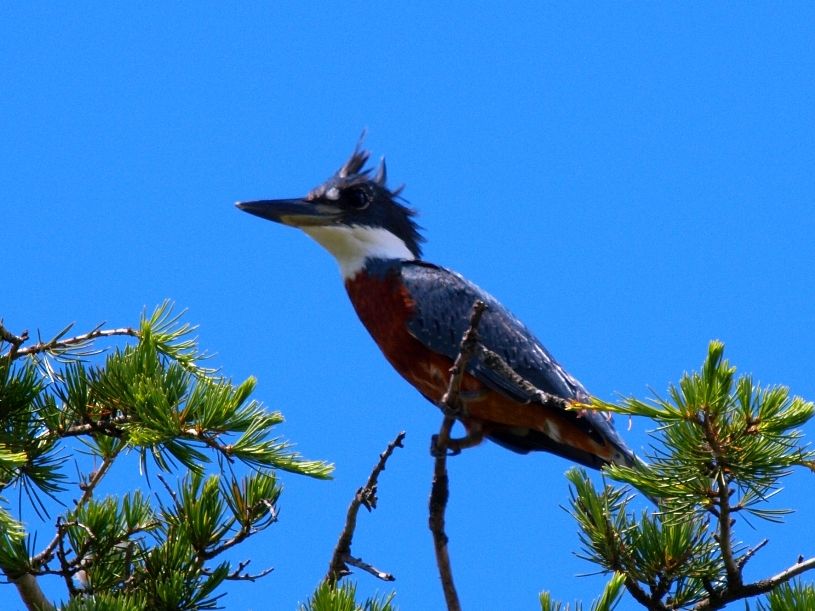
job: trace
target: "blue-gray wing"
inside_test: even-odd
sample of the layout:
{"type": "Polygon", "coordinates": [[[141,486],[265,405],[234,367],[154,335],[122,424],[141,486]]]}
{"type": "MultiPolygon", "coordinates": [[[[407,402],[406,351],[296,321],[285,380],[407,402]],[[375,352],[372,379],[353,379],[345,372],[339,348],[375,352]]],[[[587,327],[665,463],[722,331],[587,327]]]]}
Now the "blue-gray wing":
{"type": "MultiPolygon", "coordinates": [[[[476,300],[482,300],[487,306],[478,328],[478,336],[484,346],[500,355],[514,371],[544,392],[568,399],[587,400],[589,395],[582,385],[564,370],[530,331],[492,296],[454,272],[428,263],[404,262],[401,269],[402,280],[415,304],[415,314],[408,324],[409,332],[432,350],[453,359],[458,355],[462,335],[467,328],[472,307],[476,300]]],[[[510,378],[487,366],[481,358],[475,357],[470,363],[468,371],[488,386],[506,394],[522,403],[531,400],[530,394],[510,378]]]]}
{"type": "MultiPolygon", "coordinates": [[[[487,306],[478,328],[478,336],[482,344],[502,357],[515,372],[544,392],[570,400],[587,401],[590,395],[581,384],[564,370],[525,326],[490,295],[454,272],[424,262],[410,261],[401,264],[401,278],[415,305],[414,315],[408,322],[409,333],[432,350],[454,360],[458,354],[462,336],[468,326],[473,304],[477,300],[483,301],[487,306]]],[[[490,439],[521,454],[534,450],[546,450],[591,467],[600,468],[606,460],[556,439],[551,438],[544,431],[526,430],[498,426],[489,433],[490,439]]],[[[602,414],[592,411],[567,412],[561,415],[600,444],[610,444],[613,449],[612,462],[629,465],[636,463],[637,459],[616,432],[611,421],[602,414]]],[[[519,401],[518,410],[532,399],[532,395],[511,378],[488,366],[481,357],[475,356],[468,365],[468,372],[490,388],[519,401]]]]}

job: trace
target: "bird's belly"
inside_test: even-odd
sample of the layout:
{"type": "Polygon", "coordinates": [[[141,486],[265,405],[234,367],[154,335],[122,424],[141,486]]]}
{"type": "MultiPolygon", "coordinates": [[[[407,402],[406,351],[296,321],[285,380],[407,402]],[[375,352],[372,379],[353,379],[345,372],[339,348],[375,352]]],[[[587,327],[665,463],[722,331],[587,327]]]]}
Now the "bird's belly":
{"type": "MultiPolygon", "coordinates": [[[[460,395],[461,419],[466,425],[469,421],[478,422],[487,435],[494,428],[511,429],[519,435],[530,429],[542,433],[555,442],[577,448],[593,454],[610,455],[611,448],[607,445],[598,443],[571,421],[579,417],[576,413],[564,414],[533,403],[521,403],[497,391],[491,389],[469,374],[464,375],[460,395]]],[[[404,371],[394,364],[398,371],[428,399],[438,406],[448,387],[452,362],[448,359],[431,359],[418,366],[414,366],[404,371]]]]}

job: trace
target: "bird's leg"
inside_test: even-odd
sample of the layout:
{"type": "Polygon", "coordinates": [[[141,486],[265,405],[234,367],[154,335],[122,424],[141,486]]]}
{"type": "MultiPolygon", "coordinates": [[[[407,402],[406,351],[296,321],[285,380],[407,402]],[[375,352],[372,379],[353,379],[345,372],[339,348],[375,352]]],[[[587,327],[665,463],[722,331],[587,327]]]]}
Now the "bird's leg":
{"type": "Polygon", "coordinates": [[[460,454],[462,450],[475,446],[481,443],[484,437],[483,426],[478,422],[470,422],[463,423],[467,431],[465,436],[457,438],[449,438],[445,448],[438,447],[438,435],[433,435],[431,439],[431,445],[430,452],[432,456],[437,456],[444,452],[449,456],[454,456],[460,454]]]}

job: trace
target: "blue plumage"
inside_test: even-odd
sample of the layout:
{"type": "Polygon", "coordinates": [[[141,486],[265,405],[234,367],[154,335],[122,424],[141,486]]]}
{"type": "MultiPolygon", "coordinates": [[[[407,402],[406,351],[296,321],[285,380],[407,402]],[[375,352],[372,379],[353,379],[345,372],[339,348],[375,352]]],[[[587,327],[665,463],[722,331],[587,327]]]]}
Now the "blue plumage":
{"type": "MultiPolygon", "coordinates": [[[[429,348],[452,359],[457,356],[462,336],[468,326],[472,307],[476,300],[482,300],[487,306],[478,328],[479,341],[487,348],[501,356],[516,373],[544,392],[569,400],[588,403],[590,395],[580,382],[566,372],[527,327],[490,294],[453,271],[422,261],[381,262],[386,265],[398,266],[402,281],[415,303],[415,316],[407,323],[410,333],[429,348]]],[[[633,462],[633,455],[616,432],[611,421],[601,414],[592,411],[570,412],[565,414],[573,423],[600,442],[610,443],[620,450],[622,462],[633,462]]],[[[524,453],[534,450],[546,449],[586,464],[586,456],[577,456],[567,448],[546,439],[543,434],[535,431],[504,431],[490,436],[493,440],[510,449],[524,453]]],[[[487,365],[482,358],[475,356],[468,365],[468,372],[492,389],[507,395],[519,402],[518,410],[532,400],[532,395],[514,381],[487,365]]],[[[599,466],[592,459],[590,466],[599,466]]]]}

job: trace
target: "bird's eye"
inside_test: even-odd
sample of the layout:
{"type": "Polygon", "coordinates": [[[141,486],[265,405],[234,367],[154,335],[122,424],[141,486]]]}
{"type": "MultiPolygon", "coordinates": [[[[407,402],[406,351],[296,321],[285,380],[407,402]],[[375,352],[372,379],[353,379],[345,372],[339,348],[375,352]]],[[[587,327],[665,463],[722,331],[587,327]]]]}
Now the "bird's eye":
{"type": "Polygon", "coordinates": [[[342,194],[342,202],[346,207],[357,210],[361,210],[367,208],[370,203],[370,195],[365,190],[357,188],[350,189],[346,189],[342,194]]]}

